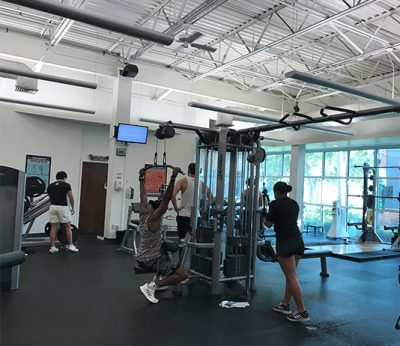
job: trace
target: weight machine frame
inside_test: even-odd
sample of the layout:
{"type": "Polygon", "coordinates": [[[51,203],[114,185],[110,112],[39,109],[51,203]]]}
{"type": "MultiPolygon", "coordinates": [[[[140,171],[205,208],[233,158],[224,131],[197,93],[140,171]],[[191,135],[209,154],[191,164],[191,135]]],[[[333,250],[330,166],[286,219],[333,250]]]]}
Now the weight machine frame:
{"type": "Polygon", "coordinates": [[[348,226],[355,226],[358,230],[362,230],[359,242],[371,241],[383,243],[383,242],[376,232],[376,226],[375,222],[376,216],[375,199],[397,199],[399,203],[398,220],[398,226],[384,226],[384,230],[390,230],[394,231],[396,228],[399,233],[400,231],[400,191],[397,197],[391,196],[382,196],[376,195],[376,173],[375,169],[396,168],[400,170],[400,166],[371,166],[365,162],[362,166],[356,164],[355,168],[363,168],[363,195],[355,194],[348,194],[348,197],[358,197],[363,198],[362,219],[361,223],[348,223],[348,226]],[[368,209],[373,209],[372,224],[368,224],[368,209]],[[368,207],[368,199],[373,199],[373,208],[368,207]],[[368,182],[370,178],[372,181],[371,190],[368,182]],[[372,173],[371,178],[368,174],[372,173]]]}
{"type": "MultiPolygon", "coordinates": [[[[224,209],[224,200],[226,157],[226,153],[241,147],[242,143],[237,144],[230,142],[230,138],[244,136],[251,138],[247,149],[251,152],[259,145],[260,133],[291,127],[297,131],[304,125],[316,123],[322,123],[331,121],[350,120],[354,118],[373,116],[379,114],[394,112],[400,113],[400,104],[359,111],[345,111],[341,113],[312,118],[308,118],[289,122],[283,120],[278,124],[273,124],[258,126],[237,131],[223,127],[218,130],[168,122],[160,125],[160,128],[164,126],[170,126],[177,129],[193,131],[197,134],[199,138],[197,143],[196,160],[195,194],[191,220],[192,232],[186,239],[186,244],[184,256],[195,249],[213,249],[212,262],[212,272],[211,276],[191,270],[199,278],[208,281],[211,286],[211,294],[216,296],[219,292],[219,286],[220,282],[245,280],[245,288],[244,295],[248,300],[251,291],[254,287],[256,255],[256,247],[263,242],[257,242],[256,233],[254,227],[257,223],[257,214],[256,207],[258,199],[259,165],[251,163],[250,176],[250,204],[246,211],[247,240],[248,248],[247,252],[248,264],[246,275],[226,277],[221,277],[221,256],[224,209]],[[215,216],[213,231],[214,238],[212,243],[200,243],[196,241],[197,223],[197,210],[199,210],[200,166],[200,148],[208,146],[217,152],[217,164],[215,216]]],[[[226,234],[230,234],[233,229],[232,225],[233,201],[230,197],[228,201],[226,234]]],[[[236,155],[231,155],[230,167],[234,167],[236,163],[236,155]]],[[[237,179],[230,174],[229,187],[237,179]]],[[[205,165],[205,177],[207,177],[209,167],[205,165]]],[[[232,188],[228,188],[228,197],[232,194],[232,188]]],[[[245,146],[241,148],[246,152],[245,146]]]]}

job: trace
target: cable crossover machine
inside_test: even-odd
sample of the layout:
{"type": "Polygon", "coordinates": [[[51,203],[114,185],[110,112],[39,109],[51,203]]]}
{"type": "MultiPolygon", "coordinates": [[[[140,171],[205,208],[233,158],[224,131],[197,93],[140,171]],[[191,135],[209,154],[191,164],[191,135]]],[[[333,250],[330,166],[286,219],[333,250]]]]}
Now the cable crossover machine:
{"type": "Polygon", "coordinates": [[[321,112],[322,116],[313,118],[307,116],[299,120],[289,122],[284,119],[279,123],[258,126],[240,130],[236,130],[222,126],[218,128],[205,128],[169,122],[160,124],[158,131],[167,134],[164,138],[173,138],[174,129],[188,130],[197,133],[196,152],[196,169],[195,190],[191,221],[192,232],[186,236],[183,256],[190,264],[190,275],[210,283],[212,295],[218,295],[221,282],[240,290],[243,297],[249,298],[255,287],[257,247],[265,244],[265,240],[256,237],[260,226],[259,189],[260,165],[265,159],[265,152],[261,146],[261,133],[289,127],[298,130],[304,125],[332,121],[349,124],[353,118],[370,116],[392,112],[400,113],[400,104],[360,111],[350,111],[342,109],[340,113],[327,115],[324,108],[321,112]],[[215,203],[210,198],[210,189],[215,193],[215,203]],[[236,196],[243,196],[244,191],[247,197],[236,201],[236,196]]]}

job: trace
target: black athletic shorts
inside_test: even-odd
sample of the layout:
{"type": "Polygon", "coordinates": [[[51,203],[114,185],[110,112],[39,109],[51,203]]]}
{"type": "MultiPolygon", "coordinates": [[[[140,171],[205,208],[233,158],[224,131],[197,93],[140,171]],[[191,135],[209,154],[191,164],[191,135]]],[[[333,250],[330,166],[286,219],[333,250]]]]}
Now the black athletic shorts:
{"type": "Polygon", "coordinates": [[[158,258],[152,260],[144,261],[139,261],[138,259],[137,263],[140,267],[148,269],[150,271],[154,272],[158,274],[158,276],[167,276],[173,274],[176,270],[178,266],[172,262],[171,258],[166,254],[164,254],[158,258]]]}
{"type": "Polygon", "coordinates": [[[178,215],[176,219],[177,223],[177,227],[179,239],[184,239],[187,233],[191,228],[190,226],[191,218],[189,217],[184,216],[180,216],[178,215]]]}
{"type": "Polygon", "coordinates": [[[294,255],[302,256],[304,253],[305,248],[303,240],[301,235],[297,236],[278,239],[277,238],[276,246],[276,250],[277,256],[288,258],[294,255]]]}

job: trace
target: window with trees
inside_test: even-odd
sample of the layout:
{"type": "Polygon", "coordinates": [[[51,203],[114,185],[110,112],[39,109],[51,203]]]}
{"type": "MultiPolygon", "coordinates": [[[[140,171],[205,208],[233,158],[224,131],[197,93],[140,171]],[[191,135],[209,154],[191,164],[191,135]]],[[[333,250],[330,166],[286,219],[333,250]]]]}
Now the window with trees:
{"type": "MultiPolygon", "coordinates": [[[[306,152],[305,161],[304,198],[303,221],[304,228],[307,224],[318,225],[323,225],[326,233],[332,222],[331,210],[333,201],[340,200],[342,207],[346,207],[347,215],[347,222],[361,222],[363,199],[359,197],[352,197],[347,195],[363,195],[363,168],[356,167],[367,163],[371,166],[383,167],[375,171],[377,191],[377,195],[391,198],[377,198],[375,202],[376,230],[383,241],[389,242],[392,235],[391,231],[384,230],[384,226],[390,225],[394,226],[398,225],[399,202],[397,198],[400,192],[400,168],[400,148],[389,148],[383,149],[342,150],[306,152]],[[397,167],[395,168],[383,168],[385,167],[397,167]]],[[[360,231],[354,227],[348,227],[349,236],[359,237],[360,231]]]]}
{"type": "Polygon", "coordinates": [[[260,171],[260,189],[265,185],[271,197],[273,193],[273,186],[276,182],[280,181],[284,181],[289,183],[290,177],[290,166],[291,156],[290,152],[267,152],[266,159],[262,165],[260,171]]]}

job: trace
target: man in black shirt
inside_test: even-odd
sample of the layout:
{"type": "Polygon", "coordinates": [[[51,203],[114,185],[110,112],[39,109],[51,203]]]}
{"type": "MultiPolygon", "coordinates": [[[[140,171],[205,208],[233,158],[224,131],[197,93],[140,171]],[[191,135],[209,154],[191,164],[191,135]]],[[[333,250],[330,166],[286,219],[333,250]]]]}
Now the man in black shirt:
{"type": "Polygon", "coordinates": [[[299,260],[303,254],[305,249],[302,237],[297,225],[297,220],[299,212],[299,206],[296,201],[286,196],[293,188],[284,182],[278,182],[274,185],[274,189],[275,200],[270,203],[269,207],[269,211],[264,220],[265,226],[270,227],[274,226],[274,230],[276,234],[276,250],[279,263],[286,279],[286,285],[284,297],[280,303],[272,308],[273,310],[287,315],[287,319],[294,322],[303,322],[309,320],[309,315],[305,308],[303,300],[301,288],[297,277],[296,268],[299,260]],[[290,301],[293,296],[297,307],[296,311],[292,313],[290,309],[290,301]]]}
{"type": "Polygon", "coordinates": [[[58,223],[64,224],[65,229],[68,242],[68,249],[73,252],[77,252],[79,251],[73,244],[72,240],[71,221],[71,217],[74,213],[74,199],[70,184],[66,183],[67,174],[62,170],[55,175],[57,180],[49,185],[47,189],[47,192],[50,198],[51,205],[49,211],[49,221],[51,225],[50,238],[51,247],[49,251],[51,253],[56,253],[58,250],[55,245],[55,237],[58,223]],[[67,195],[70,203],[71,209],[68,208],[67,195]]]}

